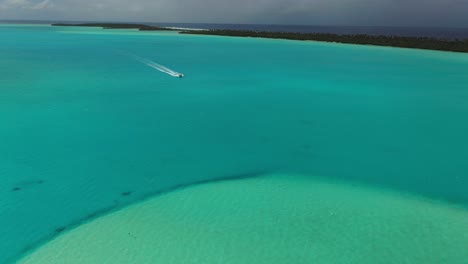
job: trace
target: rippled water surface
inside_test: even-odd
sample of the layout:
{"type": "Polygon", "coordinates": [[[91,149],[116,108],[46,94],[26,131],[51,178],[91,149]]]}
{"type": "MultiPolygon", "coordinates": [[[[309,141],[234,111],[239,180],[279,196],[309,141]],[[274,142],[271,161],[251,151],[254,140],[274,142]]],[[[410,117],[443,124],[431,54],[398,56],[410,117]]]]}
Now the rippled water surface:
{"type": "MultiPolygon", "coordinates": [[[[377,193],[390,191],[394,195],[418,197],[443,208],[457,207],[457,231],[433,230],[439,235],[468,233],[468,137],[468,54],[377,47],[275,40],[181,35],[173,32],[145,32],[10,24],[0,26],[0,251],[0,263],[9,263],[73,228],[108,213],[145,199],[195,184],[228,179],[245,179],[247,197],[256,199],[255,192],[269,192],[270,184],[260,184],[261,190],[250,187],[248,179],[284,172],[279,195],[314,193],[315,184],[308,183],[296,192],[298,174],[302,180],[340,182],[340,186],[366,186],[377,193]],[[185,78],[178,78],[176,73],[184,74],[185,78]]],[[[395,219],[412,219],[406,227],[419,224],[415,219],[404,214],[397,217],[371,210],[369,214],[380,216],[370,222],[376,225],[395,219]]],[[[344,203],[351,197],[361,197],[359,192],[341,192],[341,187],[317,198],[338,197],[344,203]]],[[[305,202],[314,197],[305,195],[290,202],[299,204],[307,217],[316,211],[305,202]]],[[[248,200],[237,202],[235,194],[220,198],[250,212],[248,200]]],[[[450,214],[442,216],[424,220],[427,226],[452,222],[450,214]]],[[[285,206],[274,199],[265,199],[272,206],[254,205],[263,210],[283,210],[285,206]]],[[[370,207],[365,203],[358,202],[349,207],[336,202],[340,211],[370,207]]],[[[449,259],[458,264],[462,255],[455,246],[449,259]]],[[[393,204],[376,194],[379,209],[393,204]]],[[[406,209],[415,203],[400,201],[397,206],[406,209]]],[[[359,221],[349,221],[349,230],[356,230],[359,221]]],[[[205,193],[218,197],[216,185],[205,193]]],[[[203,201],[201,212],[214,210],[203,201]]],[[[463,236],[445,244],[467,241],[463,236]]],[[[310,231],[310,223],[302,221],[303,228],[310,231]]],[[[192,211],[181,210],[189,220],[192,211]]],[[[253,223],[264,223],[258,217],[253,223]]],[[[247,227],[252,233],[256,225],[247,227]]],[[[295,230],[303,230],[295,224],[295,230]]]]}

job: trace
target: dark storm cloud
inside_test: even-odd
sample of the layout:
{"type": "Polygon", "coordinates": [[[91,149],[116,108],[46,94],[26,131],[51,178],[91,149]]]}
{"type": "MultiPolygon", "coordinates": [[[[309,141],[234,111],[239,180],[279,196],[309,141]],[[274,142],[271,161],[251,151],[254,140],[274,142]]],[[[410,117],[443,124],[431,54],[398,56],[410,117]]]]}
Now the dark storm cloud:
{"type": "Polygon", "coordinates": [[[183,0],[28,0],[0,0],[0,19],[47,19],[70,20],[91,20],[179,22],[254,23],[297,24],[354,25],[424,26],[451,26],[468,27],[468,0],[319,0],[183,0]]]}

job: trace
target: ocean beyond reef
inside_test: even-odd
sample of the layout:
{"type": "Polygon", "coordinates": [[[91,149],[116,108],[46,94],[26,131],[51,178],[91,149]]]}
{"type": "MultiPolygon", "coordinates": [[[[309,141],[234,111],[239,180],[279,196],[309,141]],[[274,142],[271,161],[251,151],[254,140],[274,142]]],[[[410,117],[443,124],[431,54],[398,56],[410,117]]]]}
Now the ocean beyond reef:
{"type": "MultiPolygon", "coordinates": [[[[369,45],[424,49],[435,50],[461,52],[468,52],[468,38],[459,40],[424,37],[395,36],[356,34],[352,35],[346,34],[320,33],[283,32],[243,30],[221,29],[215,29],[203,30],[199,29],[193,30],[185,28],[186,29],[179,29],[181,34],[213,35],[218,36],[250,37],[279,39],[300,40],[309,40],[327,42],[353,44],[369,45]]],[[[143,31],[152,31],[177,30],[177,28],[170,27],[152,26],[141,24],[96,23],[72,24],[65,24],[52,24],[55,26],[70,26],[93,27],[101,27],[105,29],[135,29],[143,31]]]]}

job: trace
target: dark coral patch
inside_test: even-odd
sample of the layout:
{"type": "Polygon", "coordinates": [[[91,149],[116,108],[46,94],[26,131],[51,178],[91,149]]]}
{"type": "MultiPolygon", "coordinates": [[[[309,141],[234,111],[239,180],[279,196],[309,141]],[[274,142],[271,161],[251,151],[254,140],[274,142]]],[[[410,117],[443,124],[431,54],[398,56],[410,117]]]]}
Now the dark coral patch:
{"type": "Polygon", "coordinates": [[[34,186],[43,184],[46,181],[42,180],[31,180],[33,181],[28,181],[20,182],[16,184],[16,187],[12,188],[11,191],[15,192],[20,191],[27,188],[34,187],[34,186]]]}
{"type": "Polygon", "coordinates": [[[122,191],[121,196],[125,196],[123,197],[128,196],[129,196],[133,194],[133,192],[131,191],[126,191],[128,192],[123,192],[122,191]]]}
{"type": "Polygon", "coordinates": [[[60,233],[64,231],[66,228],[67,227],[60,227],[56,229],[55,230],[56,233],[60,233]]]}

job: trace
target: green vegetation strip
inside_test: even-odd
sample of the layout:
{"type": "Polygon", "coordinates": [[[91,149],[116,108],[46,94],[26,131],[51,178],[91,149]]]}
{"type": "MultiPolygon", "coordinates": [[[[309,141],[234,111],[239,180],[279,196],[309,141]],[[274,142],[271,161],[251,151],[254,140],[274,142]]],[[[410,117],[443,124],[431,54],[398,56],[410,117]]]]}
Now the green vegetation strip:
{"type": "MultiPolygon", "coordinates": [[[[450,40],[422,37],[409,37],[393,36],[371,35],[362,34],[350,35],[342,35],[326,33],[302,33],[280,32],[247,31],[241,30],[186,30],[179,32],[182,34],[205,35],[248,37],[295,40],[306,41],[313,41],[330,42],[352,44],[370,45],[421,49],[460,52],[468,52],[468,39],[460,40],[450,40]]],[[[51,24],[54,26],[70,26],[93,27],[101,27],[105,29],[137,29],[143,31],[180,31],[178,30],[169,28],[139,24],[102,23],[87,23],[83,24],[51,24]]]]}
{"type": "Polygon", "coordinates": [[[462,40],[447,40],[423,37],[409,37],[387,36],[377,36],[361,34],[357,35],[343,35],[324,33],[299,33],[277,32],[240,31],[236,30],[205,30],[203,31],[184,31],[180,33],[185,34],[212,35],[226,36],[249,37],[296,40],[307,41],[305,40],[314,41],[331,42],[368,45],[385,46],[422,49],[448,51],[461,52],[468,52],[468,39],[462,40]]]}
{"type": "Polygon", "coordinates": [[[52,24],[52,26],[68,26],[89,27],[101,27],[105,29],[137,29],[143,31],[172,31],[173,29],[162,27],[145,25],[143,24],[131,24],[109,23],[95,23],[73,24],[62,24],[58,23],[60,24],[52,24]]]}

